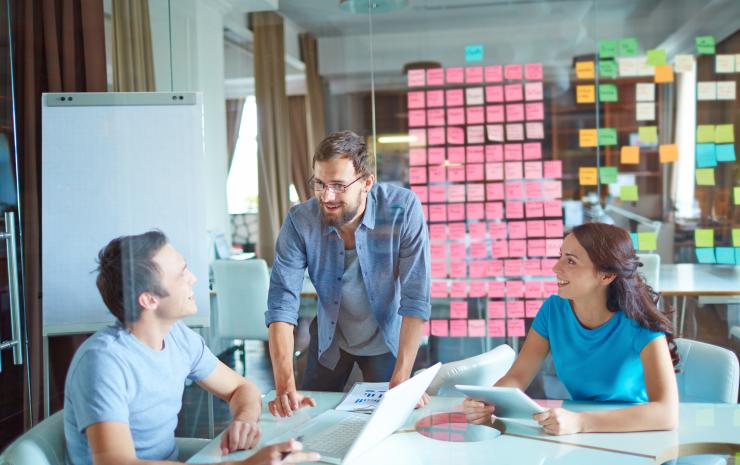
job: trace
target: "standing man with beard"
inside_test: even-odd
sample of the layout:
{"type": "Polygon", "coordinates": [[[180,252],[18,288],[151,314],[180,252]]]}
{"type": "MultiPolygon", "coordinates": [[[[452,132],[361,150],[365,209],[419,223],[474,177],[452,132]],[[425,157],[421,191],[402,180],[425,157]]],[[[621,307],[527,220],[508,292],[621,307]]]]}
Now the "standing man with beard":
{"type": "MultiPolygon", "coordinates": [[[[409,378],[423,332],[424,321],[430,318],[430,258],[428,234],[420,202],[412,192],[400,187],[375,183],[374,162],[362,137],[349,130],[329,134],[319,145],[313,157],[313,176],[309,182],[314,194],[313,198],[290,209],[277,240],[275,261],[272,270],[266,318],[277,398],[268,405],[274,416],[289,416],[301,407],[315,405],[314,400],[297,392],[293,370],[294,327],[297,323],[301,291],[306,267],[318,294],[318,314],[309,327],[311,337],[301,390],[341,391],[356,361],[362,371],[364,381],[374,382],[387,381],[394,387],[409,378]]],[[[425,394],[420,406],[428,400],[425,394]]]]}

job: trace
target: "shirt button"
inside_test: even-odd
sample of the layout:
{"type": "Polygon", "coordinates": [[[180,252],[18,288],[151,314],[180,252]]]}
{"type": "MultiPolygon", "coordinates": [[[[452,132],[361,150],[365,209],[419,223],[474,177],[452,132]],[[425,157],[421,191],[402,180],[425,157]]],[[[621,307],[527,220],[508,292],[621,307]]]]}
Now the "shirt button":
{"type": "Polygon", "coordinates": [[[333,325],[336,323],[333,321],[331,321],[331,324],[333,325]]]}
{"type": "Polygon", "coordinates": [[[339,304],[339,302],[338,301],[334,301],[334,304],[339,304]]]}
{"type": "Polygon", "coordinates": [[[341,281],[342,279],[343,278],[339,277],[338,276],[337,281],[341,281]]]}

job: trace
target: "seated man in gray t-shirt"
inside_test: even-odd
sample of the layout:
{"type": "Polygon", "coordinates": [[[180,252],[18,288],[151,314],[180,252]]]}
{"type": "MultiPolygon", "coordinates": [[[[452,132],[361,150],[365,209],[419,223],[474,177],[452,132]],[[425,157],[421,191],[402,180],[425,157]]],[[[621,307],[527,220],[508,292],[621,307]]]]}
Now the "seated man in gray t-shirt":
{"type": "MultiPolygon", "coordinates": [[[[151,231],[144,234],[114,239],[100,252],[97,285],[104,302],[119,322],[93,334],[77,351],[69,368],[65,386],[64,421],[68,464],[88,465],[159,463],[179,459],[174,434],[180,409],[185,379],[191,379],[229,404],[233,419],[219,443],[223,454],[255,446],[261,436],[258,424],[261,408],[261,396],[255,385],[221,363],[206,346],[203,339],[179,320],[197,312],[192,286],[196,280],[182,257],[159,231],[151,231]]],[[[318,460],[318,455],[300,452],[302,445],[294,440],[264,448],[243,462],[247,464],[290,463],[318,460]]]]}

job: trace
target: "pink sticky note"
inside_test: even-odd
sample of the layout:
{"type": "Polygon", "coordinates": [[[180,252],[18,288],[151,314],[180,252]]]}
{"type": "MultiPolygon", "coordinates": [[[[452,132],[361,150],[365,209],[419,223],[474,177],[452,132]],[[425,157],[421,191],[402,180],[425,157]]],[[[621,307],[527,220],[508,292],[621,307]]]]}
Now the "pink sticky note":
{"type": "Polygon", "coordinates": [[[506,337],[505,330],[505,326],[506,320],[500,319],[493,319],[488,321],[488,337],[506,337]]]}
{"type": "Polygon", "coordinates": [[[504,90],[505,100],[508,102],[514,102],[523,100],[523,88],[522,84],[509,84],[504,86],[504,90]]]}
{"type": "Polygon", "coordinates": [[[505,175],[506,180],[518,180],[523,178],[523,172],[522,163],[518,161],[511,162],[507,161],[504,165],[504,169],[505,175]]]}
{"type": "Polygon", "coordinates": [[[526,240],[520,239],[513,239],[509,241],[508,249],[509,257],[524,257],[527,255],[526,246],[526,240]]]}
{"type": "Polygon", "coordinates": [[[446,69],[446,84],[453,84],[464,83],[464,72],[462,67],[451,67],[446,69]]]}
{"type": "Polygon", "coordinates": [[[447,186],[443,185],[433,185],[429,187],[429,201],[433,203],[447,202],[447,196],[446,194],[447,186]]]}
{"type": "Polygon", "coordinates": [[[547,199],[553,199],[562,198],[562,181],[545,181],[543,184],[543,196],[547,199]]]}
{"type": "Polygon", "coordinates": [[[515,104],[506,104],[506,118],[507,122],[515,122],[524,121],[524,105],[517,103],[515,104]]]}
{"type": "Polygon", "coordinates": [[[485,157],[484,146],[480,145],[470,145],[465,148],[466,158],[467,163],[482,163],[485,161],[485,157]]]}
{"type": "MultiPolygon", "coordinates": [[[[540,267],[540,259],[533,259],[531,258],[525,261],[525,276],[539,276],[541,272],[540,267]]],[[[528,243],[528,255],[530,255],[529,252],[529,240],[528,243]]],[[[544,243],[543,246],[544,248],[544,243]]]]}
{"type": "Polygon", "coordinates": [[[452,146],[448,148],[447,154],[449,163],[454,164],[461,164],[466,162],[465,154],[465,147],[456,146],[452,146]]]}
{"type": "Polygon", "coordinates": [[[430,241],[443,241],[447,239],[447,224],[433,224],[429,226],[430,232],[430,241]]]}
{"type": "Polygon", "coordinates": [[[465,125],[465,112],[464,107],[454,107],[447,109],[447,124],[452,125],[465,125]]]}
{"type": "Polygon", "coordinates": [[[466,190],[465,185],[448,185],[448,202],[465,202],[466,198],[466,190]]]}
{"type": "Polygon", "coordinates": [[[426,106],[431,108],[434,107],[444,107],[444,90],[431,90],[426,92],[426,106]]]}
{"type": "Polygon", "coordinates": [[[532,298],[536,299],[542,297],[542,281],[536,280],[531,281],[525,281],[524,286],[524,292],[527,299],[532,298]]]}
{"type": "Polygon", "coordinates": [[[488,250],[487,243],[483,242],[472,242],[470,245],[470,253],[472,258],[477,259],[483,259],[488,258],[488,250]]]}
{"type": "MultiPolygon", "coordinates": [[[[431,109],[427,110],[426,119],[427,117],[427,122],[428,126],[443,126],[446,124],[445,119],[445,110],[441,108],[431,109]]],[[[409,117],[411,118],[411,113],[409,117]]]]}
{"type": "Polygon", "coordinates": [[[428,133],[427,139],[428,145],[444,145],[446,140],[445,136],[446,132],[444,127],[432,127],[434,128],[429,128],[428,133]]]}
{"type": "Polygon", "coordinates": [[[467,137],[468,143],[473,144],[485,143],[485,126],[481,125],[477,126],[467,126],[467,137]]]}
{"type": "Polygon", "coordinates": [[[486,108],[486,121],[489,123],[501,123],[505,121],[504,105],[487,105],[486,108]]]}
{"type": "Polygon", "coordinates": [[[491,220],[503,219],[503,206],[502,202],[487,202],[485,209],[486,219],[490,221],[491,220]]]}
{"type": "Polygon", "coordinates": [[[486,261],[471,261],[470,264],[470,278],[482,278],[487,276],[487,270],[486,261]]]}
{"type": "Polygon", "coordinates": [[[523,319],[508,319],[506,321],[507,337],[525,337],[525,323],[523,319]]]}
{"type": "Polygon", "coordinates": [[[491,244],[491,250],[493,258],[504,258],[508,257],[508,241],[504,240],[494,241],[491,244]]]}
{"type": "Polygon", "coordinates": [[[444,69],[440,67],[441,68],[434,68],[426,70],[426,78],[428,86],[437,86],[444,85],[444,69]]]}
{"type": "Polygon", "coordinates": [[[554,220],[547,220],[543,223],[545,223],[546,236],[551,237],[562,238],[564,235],[564,230],[563,223],[562,219],[556,219],[554,220]]]}
{"type": "Polygon", "coordinates": [[[502,301],[490,300],[487,305],[488,309],[488,316],[491,318],[506,318],[505,309],[505,303],[506,302],[502,301]]]}
{"type": "Polygon", "coordinates": [[[487,228],[487,223],[483,222],[479,222],[477,223],[472,223],[468,224],[468,229],[471,240],[484,240],[486,237],[488,226],[487,228]]]}
{"type": "Polygon", "coordinates": [[[428,187],[424,185],[418,185],[414,186],[411,186],[411,190],[416,194],[419,199],[419,201],[423,203],[427,203],[429,200],[428,191],[428,187]]]}
{"type": "Polygon", "coordinates": [[[504,273],[503,272],[503,262],[500,260],[487,260],[487,277],[503,277],[504,273]]]}
{"type": "Polygon", "coordinates": [[[514,258],[516,259],[510,259],[504,260],[504,273],[506,277],[523,276],[524,274],[524,259],[514,258]]]}
{"type": "Polygon", "coordinates": [[[503,70],[501,65],[492,65],[484,67],[484,77],[486,82],[501,82],[503,78],[503,70]]]}
{"type": "Polygon", "coordinates": [[[409,180],[410,184],[427,184],[427,167],[409,167],[409,180]]]}
{"type": "Polygon", "coordinates": [[[469,297],[473,298],[487,297],[487,282],[483,280],[471,280],[469,284],[470,284],[469,297]]]}
{"type": "Polygon", "coordinates": [[[542,82],[536,82],[534,83],[526,83],[524,88],[525,100],[530,101],[538,101],[543,100],[543,86],[542,82]]]}
{"type": "MultiPolygon", "coordinates": [[[[504,160],[511,161],[522,160],[522,144],[515,143],[513,144],[504,144],[504,160]]],[[[521,180],[521,177],[517,178],[521,180]]]]}
{"type": "Polygon", "coordinates": [[[485,118],[484,107],[480,106],[475,106],[471,107],[466,107],[466,114],[467,124],[482,124],[485,122],[485,118]]]}
{"type": "Polygon", "coordinates": [[[541,276],[555,276],[553,268],[557,263],[558,259],[545,259],[543,258],[541,262],[541,276]]]}
{"type": "Polygon", "coordinates": [[[467,278],[467,263],[463,261],[458,262],[450,262],[450,277],[455,278],[467,278]]]}
{"type": "Polygon", "coordinates": [[[425,85],[425,70],[421,69],[415,69],[413,70],[409,70],[407,74],[408,87],[419,87],[425,85]]]}
{"type": "Polygon", "coordinates": [[[488,296],[492,298],[505,298],[505,281],[501,281],[489,280],[487,284],[488,284],[488,296]]]}
{"type": "Polygon", "coordinates": [[[485,173],[486,179],[490,181],[499,180],[504,180],[504,164],[499,162],[496,163],[486,163],[485,168],[485,173]]]}
{"type": "Polygon", "coordinates": [[[425,101],[425,92],[421,91],[416,91],[414,92],[409,92],[407,96],[407,105],[409,109],[413,109],[424,108],[426,104],[425,101]]]}
{"type": "Polygon", "coordinates": [[[481,202],[485,201],[485,184],[481,183],[468,183],[466,187],[467,193],[467,197],[468,201],[473,202],[481,202]]]}
{"type": "Polygon", "coordinates": [[[543,195],[543,186],[542,182],[538,180],[539,181],[527,181],[525,185],[526,198],[541,198],[543,195]]]}
{"type": "Polygon", "coordinates": [[[507,239],[507,223],[489,223],[489,233],[492,240],[503,239],[507,239]]]}
{"type": "Polygon", "coordinates": [[[464,164],[462,165],[451,165],[447,167],[448,180],[451,182],[465,182],[465,168],[464,164]]]}
{"type": "Polygon", "coordinates": [[[562,200],[552,200],[544,202],[544,216],[549,217],[562,217],[562,200]]]}
{"type": "Polygon", "coordinates": [[[527,237],[526,221],[510,221],[508,224],[508,238],[518,239],[525,238],[527,237]]]}
{"type": "MultiPolygon", "coordinates": [[[[465,130],[460,127],[447,127],[447,138],[450,144],[460,145],[465,144],[465,130]]],[[[470,129],[470,126],[467,127],[470,129]]]]}
{"type": "Polygon", "coordinates": [[[473,337],[485,337],[485,320],[479,319],[473,320],[468,320],[468,336],[473,337]]]}
{"type": "Polygon", "coordinates": [[[485,210],[484,203],[467,203],[466,214],[468,219],[480,220],[485,219],[485,210]]]}
{"type": "MultiPolygon", "coordinates": [[[[468,298],[468,285],[467,281],[452,281],[451,286],[450,297],[455,298],[468,298]]],[[[451,304],[451,311],[450,318],[463,318],[467,317],[467,302],[453,301],[451,304]],[[453,308],[457,308],[457,311],[453,312],[453,308]],[[459,304],[465,304],[464,307],[459,304]]]]}
{"type": "Polygon", "coordinates": [[[446,262],[438,262],[432,261],[431,266],[431,272],[432,278],[443,278],[447,277],[446,262]]]}
{"type": "Polygon", "coordinates": [[[443,261],[447,259],[447,243],[440,243],[436,242],[430,244],[430,254],[432,258],[432,261],[443,261]]]}
{"type": "Polygon", "coordinates": [[[429,207],[429,220],[432,222],[447,222],[447,205],[443,204],[431,204],[429,207]]]}
{"type": "Polygon", "coordinates": [[[512,301],[507,301],[507,318],[524,318],[525,314],[524,307],[524,300],[514,300],[512,301]]]}
{"type": "Polygon", "coordinates": [[[543,303],[543,300],[527,300],[525,304],[525,314],[526,318],[535,318],[539,310],[543,303]]]}
{"type": "Polygon", "coordinates": [[[506,139],[509,141],[520,141],[524,140],[524,126],[520,123],[506,124],[506,139]]]}
{"type": "Polygon", "coordinates": [[[539,201],[528,201],[525,203],[526,217],[529,218],[539,218],[544,216],[543,202],[539,201]]]}
{"type": "MultiPolygon", "coordinates": [[[[467,319],[462,319],[458,320],[450,320],[450,337],[467,337],[468,321],[467,319]]],[[[450,441],[453,436],[459,436],[461,435],[450,434],[450,441]]]]}
{"type": "Polygon", "coordinates": [[[507,201],[505,207],[506,219],[520,219],[524,218],[524,211],[523,202],[511,201],[507,201]]]}
{"type": "Polygon", "coordinates": [[[473,181],[482,181],[485,179],[484,170],[484,164],[480,163],[470,163],[466,165],[466,179],[468,182],[473,181]]]}
{"type": "Polygon", "coordinates": [[[504,91],[503,86],[497,85],[495,86],[486,86],[485,91],[485,97],[486,103],[498,103],[504,101],[504,91]]]}
{"type": "Polygon", "coordinates": [[[465,67],[465,79],[466,83],[479,83],[483,82],[484,72],[483,67],[479,66],[473,67],[465,67]]]}
{"type": "Polygon", "coordinates": [[[559,256],[560,252],[560,248],[562,243],[562,239],[546,239],[546,256],[551,257],[555,256],[559,256]]]}
{"type": "Polygon", "coordinates": [[[410,138],[409,145],[411,147],[422,147],[427,145],[427,140],[426,129],[413,128],[408,130],[409,140],[410,138]]]}
{"type": "Polygon", "coordinates": [[[434,183],[442,183],[446,181],[446,168],[444,164],[439,165],[434,165],[429,167],[429,182],[434,183]]]}
{"type": "Polygon", "coordinates": [[[486,126],[486,133],[488,140],[496,142],[502,142],[505,140],[504,129],[504,125],[500,124],[490,124],[486,126]]]}
{"type": "Polygon", "coordinates": [[[543,171],[543,163],[539,161],[528,161],[524,163],[524,179],[541,179],[543,171]]]}
{"type": "Polygon", "coordinates": [[[525,160],[540,160],[542,157],[542,144],[539,142],[529,142],[523,144],[523,154],[525,160]]]}
{"type": "Polygon", "coordinates": [[[545,237],[545,222],[542,220],[527,220],[526,225],[527,223],[527,237],[534,238],[545,237]]]}
{"type": "Polygon", "coordinates": [[[486,162],[498,162],[503,161],[503,144],[487,144],[485,147],[486,162]]]}
{"type": "Polygon", "coordinates": [[[426,149],[422,148],[409,148],[409,163],[411,166],[426,165],[427,161],[427,154],[426,149]]]}
{"type": "Polygon", "coordinates": [[[448,281],[444,281],[440,280],[439,281],[435,280],[436,281],[432,281],[430,294],[432,298],[447,298],[449,295],[449,285],[448,281]]]}
{"type": "Polygon", "coordinates": [[[547,296],[558,293],[558,290],[557,281],[543,281],[543,296],[547,296]]]}
{"type": "Polygon", "coordinates": [[[428,164],[432,165],[436,165],[443,164],[446,158],[445,147],[431,147],[427,150],[428,164]]]}
{"type": "Polygon", "coordinates": [[[524,70],[525,79],[528,80],[535,80],[535,81],[543,79],[543,67],[542,63],[531,63],[525,65],[524,70]]]}
{"type": "Polygon", "coordinates": [[[448,337],[448,320],[431,320],[431,335],[433,336],[448,337]]]}
{"type": "Polygon", "coordinates": [[[544,162],[544,177],[547,178],[558,179],[562,178],[562,160],[549,160],[544,162]]]}
{"type": "Polygon", "coordinates": [[[488,183],[486,186],[486,198],[488,201],[499,200],[504,200],[504,193],[503,184],[494,182],[495,183],[488,183]]]}
{"type": "MultiPolygon", "coordinates": [[[[524,186],[523,182],[519,181],[508,181],[505,185],[505,192],[507,200],[516,199],[525,199],[524,186]]],[[[518,163],[517,161],[512,163],[518,163]]]]}
{"type": "MultiPolygon", "coordinates": [[[[448,205],[448,216],[447,214],[448,221],[465,221],[465,203],[452,203],[448,205]]],[[[455,258],[460,258],[459,256],[455,258]]]]}
{"type": "Polygon", "coordinates": [[[449,89],[445,91],[445,98],[447,107],[459,107],[464,105],[464,93],[462,89],[449,89]]]}
{"type": "Polygon", "coordinates": [[[544,128],[542,122],[526,122],[526,134],[528,139],[544,139],[544,128]]]}
{"type": "Polygon", "coordinates": [[[542,121],[544,118],[544,106],[542,102],[535,103],[525,103],[525,117],[527,121],[542,121]]]}
{"type": "Polygon", "coordinates": [[[509,64],[504,66],[504,78],[511,81],[516,80],[522,80],[522,66],[519,64],[509,64]]]}
{"type": "Polygon", "coordinates": [[[531,239],[527,241],[527,255],[530,257],[540,257],[546,255],[546,247],[544,239],[531,239]]]}
{"type": "Polygon", "coordinates": [[[466,231],[466,227],[465,223],[450,223],[448,226],[448,239],[455,241],[461,240],[465,240],[466,231]]]}
{"type": "Polygon", "coordinates": [[[426,126],[426,110],[410,110],[408,113],[409,127],[421,127],[426,126]]]}

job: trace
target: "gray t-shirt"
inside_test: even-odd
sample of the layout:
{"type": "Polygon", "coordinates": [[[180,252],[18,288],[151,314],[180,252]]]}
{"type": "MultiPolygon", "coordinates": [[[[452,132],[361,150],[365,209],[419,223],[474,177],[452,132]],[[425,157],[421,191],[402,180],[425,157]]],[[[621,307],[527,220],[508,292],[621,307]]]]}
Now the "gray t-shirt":
{"type": "Polygon", "coordinates": [[[152,460],[176,460],[178,452],[175,443],[175,431],[178,413],[181,409],[185,378],[196,381],[206,378],[216,367],[218,360],[210,351],[201,337],[179,320],[165,337],[163,350],[156,351],[145,345],[120,324],[107,327],[94,334],[75,353],[66,378],[64,406],[64,427],[67,450],[66,464],[81,465],[93,464],[85,428],[99,422],[118,422],[128,424],[132,435],[137,458],[152,460]]]}
{"type": "Polygon", "coordinates": [[[371,309],[362,275],[359,261],[355,249],[345,250],[344,259],[345,267],[342,279],[342,290],[340,306],[338,314],[338,327],[336,337],[337,342],[342,350],[353,355],[364,356],[380,355],[389,352],[382,333],[371,309]]]}

